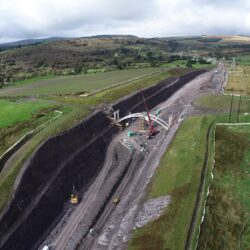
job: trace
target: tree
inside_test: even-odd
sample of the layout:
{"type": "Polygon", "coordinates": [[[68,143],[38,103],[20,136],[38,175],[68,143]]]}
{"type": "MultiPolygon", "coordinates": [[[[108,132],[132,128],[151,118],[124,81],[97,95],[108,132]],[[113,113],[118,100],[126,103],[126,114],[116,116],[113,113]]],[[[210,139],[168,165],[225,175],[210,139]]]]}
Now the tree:
{"type": "Polygon", "coordinates": [[[82,66],[81,65],[77,65],[74,69],[74,73],[76,74],[80,74],[82,71],[82,66]]]}
{"type": "Polygon", "coordinates": [[[4,82],[4,76],[2,75],[0,75],[0,88],[3,88],[5,80],[4,82]]]}
{"type": "Polygon", "coordinates": [[[127,48],[122,46],[120,49],[121,54],[129,55],[128,54],[130,53],[130,49],[127,48]]]}
{"type": "Polygon", "coordinates": [[[159,67],[159,63],[154,61],[151,61],[150,64],[151,67],[159,67]]]}
{"type": "Polygon", "coordinates": [[[168,42],[167,40],[167,45],[170,51],[174,51],[172,52],[176,51],[177,47],[178,49],[179,43],[175,40],[169,40],[168,42]]]}
{"type": "Polygon", "coordinates": [[[194,67],[192,65],[192,60],[188,60],[186,64],[186,67],[190,68],[194,67]]]}

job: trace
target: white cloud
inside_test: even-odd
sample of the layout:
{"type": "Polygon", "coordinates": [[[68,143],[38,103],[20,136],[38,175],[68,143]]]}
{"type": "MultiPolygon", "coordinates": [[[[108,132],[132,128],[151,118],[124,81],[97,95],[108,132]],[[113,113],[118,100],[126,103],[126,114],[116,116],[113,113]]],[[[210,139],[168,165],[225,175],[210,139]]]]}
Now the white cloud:
{"type": "Polygon", "coordinates": [[[239,1],[225,0],[72,0],[0,0],[0,42],[10,40],[54,36],[82,36],[98,34],[132,34],[147,37],[160,36],[181,35],[220,34],[249,34],[250,20],[250,4],[248,0],[237,0],[239,1]]]}

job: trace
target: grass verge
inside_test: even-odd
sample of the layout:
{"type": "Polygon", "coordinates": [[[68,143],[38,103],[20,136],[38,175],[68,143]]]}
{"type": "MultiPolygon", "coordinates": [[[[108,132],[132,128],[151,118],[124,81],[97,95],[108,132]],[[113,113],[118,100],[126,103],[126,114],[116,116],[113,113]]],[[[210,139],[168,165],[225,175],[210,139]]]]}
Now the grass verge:
{"type": "Polygon", "coordinates": [[[162,159],[158,169],[153,180],[151,189],[149,193],[149,198],[154,198],[167,195],[171,195],[171,202],[162,216],[158,219],[150,223],[144,227],[136,230],[134,236],[129,245],[129,250],[174,249],[184,249],[184,247],[195,204],[198,188],[199,188],[201,172],[203,167],[206,147],[206,139],[208,127],[215,120],[214,116],[200,116],[187,119],[180,128],[174,140],[162,159]]]}
{"type": "Polygon", "coordinates": [[[250,166],[248,162],[248,159],[250,155],[250,126],[241,126],[218,126],[216,130],[216,147],[214,173],[214,179],[207,202],[205,219],[202,228],[198,248],[203,250],[214,249],[250,249],[250,227],[249,223],[250,217],[250,166]]]}
{"type": "Polygon", "coordinates": [[[38,111],[32,115],[31,119],[20,122],[15,123],[14,125],[0,130],[0,156],[9,148],[14,144],[23,136],[27,133],[45,123],[53,118],[57,115],[54,111],[56,107],[57,109],[60,107],[54,106],[51,107],[45,108],[38,111]]]}
{"type": "MultiPolygon", "coordinates": [[[[204,96],[197,99],[194,104],[201,107],[219,110],[227,112],[231,111],[230,110],[231,100],[233,98],[229,95],[206,95],[208,96],[204,96]]],[[[241,115],[243,112],[248,112],[250,109],[250,99],[244,98],[246,97],[242,97],[241,100],[240,111],[241,115]]],[[[233,112],[237,112],[239,107],[239,103],[240,97],[238,96],[234,96],[233,99],[232,106],[232,110],[233,112]]]]}

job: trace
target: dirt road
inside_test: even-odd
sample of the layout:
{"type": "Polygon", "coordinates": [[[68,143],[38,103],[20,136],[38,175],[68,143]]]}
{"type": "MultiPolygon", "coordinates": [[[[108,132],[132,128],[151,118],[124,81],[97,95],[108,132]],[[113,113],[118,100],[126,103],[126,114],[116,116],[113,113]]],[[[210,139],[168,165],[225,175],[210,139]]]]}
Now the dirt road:
{"type": "MultiPolygon", "coordinates": [[[[133,175],[136,171],[136,169],[140,161],[143,157],[142,156],[138,151],[134,156],[133,161],[129,169],[118,188],[112,198],[111,201],[106,208],[97,222],[95,229],[95,233],[97,233],[101,231],[107,220],[111,214],[116,208],[116,206],[119,206],[119,204],[116,205],[112,202],[113,198],[118,198],[119,200],[121,196],[122,198],[122,194],[126,187],[129,183],[133,175]]],[[[84,242],[83,243],[79,248],[80,249],[90,249],[95,239],[92,235],[89,234],[88,236],[84,238],[84,242]]]]}

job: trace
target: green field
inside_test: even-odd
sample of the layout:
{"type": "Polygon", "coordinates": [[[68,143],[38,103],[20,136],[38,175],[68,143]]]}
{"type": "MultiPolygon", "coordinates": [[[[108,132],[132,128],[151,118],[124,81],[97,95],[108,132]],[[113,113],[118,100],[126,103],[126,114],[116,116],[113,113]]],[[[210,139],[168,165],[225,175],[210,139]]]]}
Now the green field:
{"type": "Polygon", "coordinates": [[[8,100],[0,100],[0,129],[7,127],[12,126],[18,122],[26,121],[30,119],[34,113],[44,108],[48,108],[50,106],[48,102],[44,101],[31,101],[25,100],[17,102],[12,102],[8,100]]]}
{"type": "Polygon", "coordinates": [[[227,93],[231,93],[238,94],[244,96],[249,96],[250,94],[250,67],[246,65],[238,65],[237,64],[236,71],[231,70],[229,73],[228,82],[225,88],[225,92],[227,93]]]}
{"type": "MultiPolygon", "coordinates": [[[[185,68],[187,63],[187,60],[178,60],[171,62],[160,65],[163,67],[169,68],[173,68],[180,67],[185,68]]],[[[201,64],[197,62],[197,63],[192,64],[192,67],[195,68],[204,68],[211,67],[211,64],[201,64]]]]}
{"type": "MultiPolygon", "coordinates": [[[[195,104],[199,106],[214,109],[218,109],[225,110],[229,111],[230,109],[231,100],[231,96],[215,95],[206,95],[208,96],[203,96],[199,98],[195,101],[195,104]]],[[[238,108],[237,107],[236,103],[235,101],[234,109],[238,108]]],[[[237,100],[240,98],[236,97],[237,100]]]]}
{"type": "Polygon", "coordinates": [[[236,64],[242,65],[246,65],[250,66],[250,55],[243,55],[245,56],[240,56],[236,57],[236,64]]]}
{"type": "MultiPolygon", "coordinates": [[[[231,101],[232,97],[229,95],[209,95],[201,97],[195,101],[195,104],[199,106],[207,108],[220,110],[229,113],[231,104],[231,101]]],[[[244,97],[241,98],[240,112],[241,114],[250,110],[250,100],[244,97]]],[[[240,98],[239,96],[234,96],[233,99],[232,104],[232,109],[234,112],[238,111],[240,98]]]]}
{"type": "Polygon", "coordinates": [[[89,92],[96,90],[102,89],[107,87],[137,78],[148,74],[152,74],[158,72],[162,70],[161,68],[141,68],[143,69],[138,69],[122,70],[109,72],[90,74],[85,74],[73,76],[54,77],[49,79],[45,79],[37,80],[32,83],[30,79],[23,83],[19,85],[1,89],[0,92],[0,96],[28,96],[39,95],[62,94],[73,94],[89,92]]]}
{"type": "Polygon", "coordinates": [[[182,67],[186,67],[187,60],[177,60],[175,61],[163,64],[161,66],[168,68],[182,67]]]}
{"type": "MultiPolygon", "coordinates": [[[[174,75],[169,71],[163,71],[161,73],[135,80],[126,84],[115,87],[114,88],[102,91],[91,96],[84,97],[76,96],[50,96],[50,99],[66,103],[77,103],[82,104],[85,108],[94,107],[99,105],[103,103],[111,103],[122,97],[140,89],[140,87],[146,88],[147,87],[151,86],[168,77],[174,75]]],[[[180,74],[183,74],[187,71],[185,70],[177,72],[180,74]]]]}
{"type": "Polygon", "coordinates": [[[200,116],[187,119],[179,130],[174,140],[162,159],[159,167],[153,180],[151,189],[149,193],[149,198],[153,198],[167,195],[171,195],[171,202],[162,216],[158,219],[150,223],[141,229],[137,229],[129,247],[130,250],[150,250],[155,249],[160,250],[171,249],[180,250],[184,249],[188,229],[191,221],[191,217],[193,212],[198,189],[200,182],[200,177],[204,162],[206,146],[206,138],[208,129],[210,125],[215,119],[215,117],[208,117],[200,116]]]}
{"type": "Polygon", "coordinates": [[[72,126],[89,113],[79,105],[76,106],[69,103],[67,106],[61,108],[57,105],[50,106],[52,107],[39,110],[32,115],[31,119],[21,122],[14,124],[10,127],[6,128],[0,130],[0,155],[9,147],[13,145],[23,135],[31,130],[36,128],[42,124],[47,122],[59,114],[52,112],[55,107],[63,112],[62,116],[52,122],[48,123],[46,127],[36,134],[26,143],[17,152],[9,163],[5,165],[4,169],[0,173],[0,212],[6,204],[10,196],[12,191],[13,185],[17,176],[25,161],[43,141],[49,137],[54,135],[72,126]]]}
{"type": "Polygon", "coordinates": [[[15,102],[5,99],[7,100],[0,100],[0,155],[1,155],[25,134],[30,131],[36,128],[40,125],[57,116],[58,114],[52,111],[56,108],[60,108],[61,107],[50,101],[46,101],[36,100],[20,100],[15,102]]]}
{"type": "Polygon", "coordinates": [[[241,249],[250,249],[250,169],[249,161],[250,153],[250,125],[246,126],[218,126],[216,130],[216,144],[214,173],[214,177],[207,203],[205,220],[201,232],[198,249],[203,250],[215,250],[226,249],[230,250],[241,249]]]}

